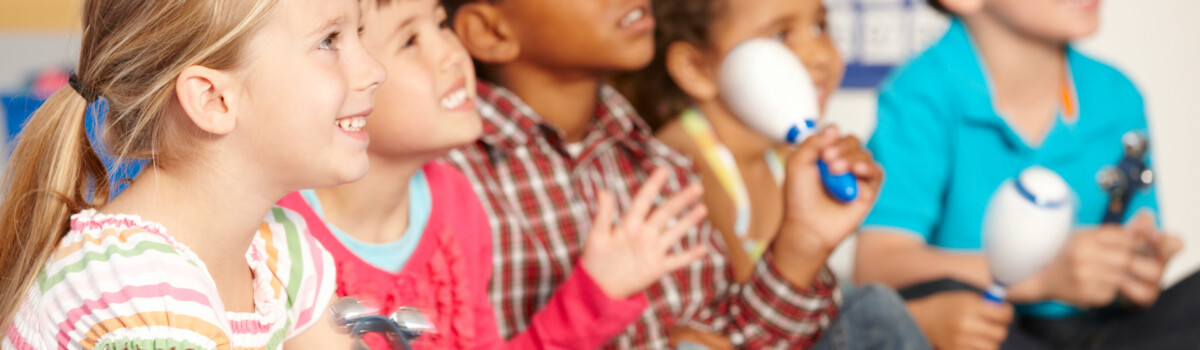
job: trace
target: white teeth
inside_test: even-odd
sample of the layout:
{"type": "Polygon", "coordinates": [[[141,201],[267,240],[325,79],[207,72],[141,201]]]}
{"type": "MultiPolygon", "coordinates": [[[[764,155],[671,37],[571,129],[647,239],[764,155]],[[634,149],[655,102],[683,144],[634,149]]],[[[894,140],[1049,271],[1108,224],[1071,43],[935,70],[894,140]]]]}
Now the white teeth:
{"type": "Polygon", "coordinates": [[[468,98],[467,91],[464,89],[459,89],[448,94],[442,99],[440,103],[442,108],[451,110],[457,108],[461,106],[466,102],[468,98]]]}
{"type": "Polygon", "coordinates": [[[350,118],[344,118],[336,120],[335,123],[338,127],[346,131],[362,131],[366,124],[366,117],[352,117],[350,118]]]}
{"type": "Polygon", "coordinates": [[[620,22],[620,27],[626,27],[645,16],[645,9],[639,8],[632,11],[622,18],[620,22]]]}

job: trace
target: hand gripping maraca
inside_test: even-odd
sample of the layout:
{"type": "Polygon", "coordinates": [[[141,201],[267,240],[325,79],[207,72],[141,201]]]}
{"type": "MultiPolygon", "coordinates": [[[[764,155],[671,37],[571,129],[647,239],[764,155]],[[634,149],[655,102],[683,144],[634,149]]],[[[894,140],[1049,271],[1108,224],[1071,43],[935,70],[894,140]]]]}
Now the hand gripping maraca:
{"type": "Polygon", "coordinates": [[[1005,301],[1007,287],[1022,281],[1036,273],[1057,254],[1065,242],[1075,217],[1073,193],[1064,180],[1054,172],[1041,166],[1033,166],[1022,171],[1016,178],[1005,181],[993,195],[985,215],[984,230],[984,253],[995,282],[985,291],[985,299],[998,303],[1005,301]]]}
{"type": "Polygon", "coordinates": [[[330,310],[333,316],[334,327],[339,330],[351,334],[355,341],[355,349],[370,349],[362,340],[362,336],[368,333],[378,332],[384,333],[391,342],[393,349],[399,349],[412,350],[409,343],[427,332],[434,331],[434,326],[415,308],[401,307],[386,317],[375,313],[357,299],[352,297],[344,297],[339,299],[331,305],[330,310]]]}
{"type": "MultiPolygon", "coordinates": [[[[741,121],[757,132],[777,140],[795,144],[816,133],[816,125],[819,115],[819,110],[815,88],[811,79],[800,60],[781,41],[765,38],[749,39],[739,44],[725,56],[719,69],[720,92],[724,101],[741,121]]],[[[817,161],[822,181],[828,194],[843,202],[853,201],[857,196],[857,183],[854,175],[849,173],[838,175],[831,174],[823,161],[817,161]]]]}

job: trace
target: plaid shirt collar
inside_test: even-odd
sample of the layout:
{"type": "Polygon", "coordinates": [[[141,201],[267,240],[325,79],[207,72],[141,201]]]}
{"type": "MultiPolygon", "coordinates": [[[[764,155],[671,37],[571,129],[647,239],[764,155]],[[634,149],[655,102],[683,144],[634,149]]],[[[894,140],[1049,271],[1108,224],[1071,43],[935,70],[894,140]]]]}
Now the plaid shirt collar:
{"type": "MultiPolygon", "coordinates": [[[[548,140],[553,147],[566,154],[566,138],[560,130],[548,122],[511,91],[503,87],[486,82],[480,81],[477,85],[478,97],[482,102],[479,107],[483,121],[483,133],[479,141],[490,149],[503,152],[513,148],[530,145],[539,140],[548,140]]],[[[597,92],[599,101],[595,114],[595,119],[589,126],[582,141],[585,155],[604,142],[613,141],[638,159],[645,158],[647,149],[654,137],[650,127],[639,118],[631,104],[614,89],[602,84],[597,92]]]]}

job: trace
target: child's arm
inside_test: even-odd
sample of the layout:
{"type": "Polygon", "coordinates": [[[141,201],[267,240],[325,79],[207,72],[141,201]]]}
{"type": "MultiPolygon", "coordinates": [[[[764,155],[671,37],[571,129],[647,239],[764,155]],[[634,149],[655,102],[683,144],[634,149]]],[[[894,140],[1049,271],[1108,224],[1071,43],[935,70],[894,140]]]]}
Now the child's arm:
{"type": "Polygon", "coordinates": [[[787,179],[785,185],[785,213],[780,232],[771,248],[775,254],[772,262],[783,271],[789,282],[801,288],[809,286],[835,248],[850,234],[856,231],[873,206],[883,180],[883,172],[854,136],[840,137],[836,127],[830,127],[804,141],[789,158],[787,165],[787,179]],[[824,190],[816,164],[819,159],[824,160],[833,174],[851,173],[858,179],[858,198],[848,203],[843,203],[831,198],[824,190]]]}
{"type": "Polygon", "coordinates": [[[813,345],[822,330],[821,326],[836,316],[838,291],[836,281],[825,265],[828,256],[841,240],[854,231],[871,207],[882,180],[882,173],[854,137],[839,138],[835,127],[807,139],[793,152],[788,162],[788,178],[785,188],[786,206],[785,221],[772,247],[755,268],[754,274],[747,283],[735,287],[736,293],[715,308],[717,317],[699,321],[715,325],[721,325],[725,334],[732,339],[742,339],[740,346],[751,348],[773,347],[806,348],[813,345]],[[837,202],[825,193],[819,179],[816,163],[818,158],[825,160],[834,173],[853,172],[859,180],[859,198],[848,204],[837,202]]]}

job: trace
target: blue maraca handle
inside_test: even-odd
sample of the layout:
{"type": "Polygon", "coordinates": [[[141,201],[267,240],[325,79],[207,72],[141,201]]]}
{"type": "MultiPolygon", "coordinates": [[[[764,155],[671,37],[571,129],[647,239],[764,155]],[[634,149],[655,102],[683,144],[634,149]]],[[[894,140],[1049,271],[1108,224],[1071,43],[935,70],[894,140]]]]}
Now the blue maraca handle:
{"type": "Polygon", "coordinates": [[[857,198],[858,191],[856,178],[853,174],[849,172],[839,175],[835,175],[830,172],[826,163],[822,160],[818,160],[817,164],[819,169],[821,179],[827,193],[835,199],[843,203],[850,202],[857,198]]]}
{"type": "Polygon", "coordinates": [[[983,298],[988,302],[994,305],[998,305],[1003,304],[1006,298],[1006,287],[1002,284],[998,282],[993,282],[993,284],[987,288],[984,292],[983,298]]]}

